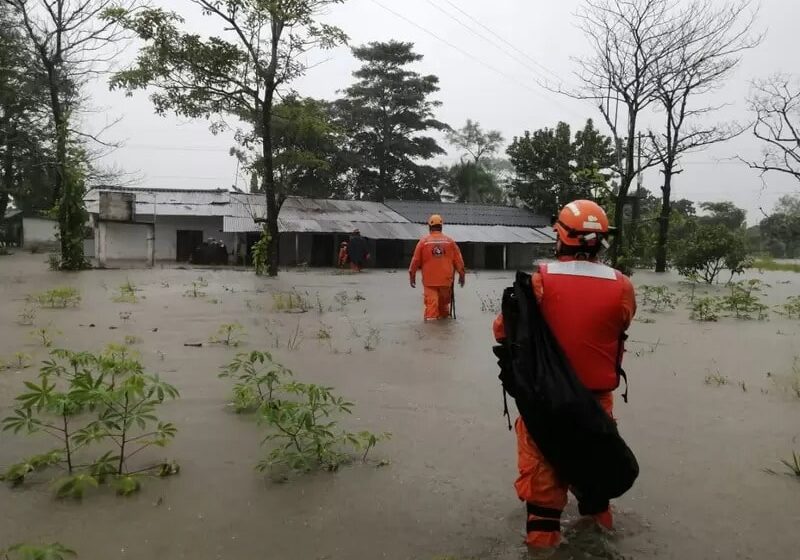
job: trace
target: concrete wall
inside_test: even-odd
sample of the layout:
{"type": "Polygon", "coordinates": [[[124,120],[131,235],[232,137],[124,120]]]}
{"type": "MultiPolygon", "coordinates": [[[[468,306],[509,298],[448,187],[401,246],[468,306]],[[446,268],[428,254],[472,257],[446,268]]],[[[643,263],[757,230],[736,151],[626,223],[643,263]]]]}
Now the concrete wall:
{"type": "MultiPolygon", "coordinates": [[[[223,217],[169,216],[156,216],[155,259],[173,261],[177,258],[177,230],[197,230],[203,232],[203,240],[214,238],[224,242],[230,256],[234,252],[235,234],[222,232],[223,217]]],[[[147,260],[147,231],[149,226],[145,224],[133,224],[118,222],[104,222],[106,229],[106,259],[111,260],[147,260]]],[[[144,222],[152,222],[152,216],[137,216],[137,220],[144,222]]],[[[97,253],[100,254],[99,245],[101,241],[96,233],[97,253]]]]}
{"type": "Polygon", "coordinates": [[[43,218],[27,217],[23,217],[23,247],[30,248],[35,246],[50,247],[58,247],[57,230],[57,221],[43,218]]]}

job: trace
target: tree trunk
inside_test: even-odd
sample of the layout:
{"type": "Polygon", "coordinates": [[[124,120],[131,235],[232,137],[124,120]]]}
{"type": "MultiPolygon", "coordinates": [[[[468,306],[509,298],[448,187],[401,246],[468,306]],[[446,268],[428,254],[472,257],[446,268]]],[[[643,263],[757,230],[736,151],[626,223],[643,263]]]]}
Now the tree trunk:
{"type": "Polygon", "coordinates": [[[616,228],[615,236],[612,241],[611,252],[611,265],[616,268],[619,267],[620,258],[623,254],[625,237],[624,226],[624,211],[631,183],[632,184],[636,174],[634,167],[634,155],[636,135],[636,125],[638,112],[632,109],[628,113],[628,135],[626,141],[625,168],[620,179],[620,186],[615,206],[615,211],[614,224],[616,228]]]}
{"type": "Polygon", "coordinates": [[[666,272],[668,251],[667,247],[669,232],[669,225],[671,213],[671,203],[670,199],[671,193],[672,165],[668,164],[664,166],[664,183],[662,187],[662,202],[661,211],[658,219],[659,223],[659,228],[656,252],[655,272],[666,272]]]}
{"type": "Polygon", "coordinates": [[[272,105],[272,94],[268,93],[265,97],[262,116],[264,172],[262,180],[262,188],[266,198],[267,214],[267,231],[269,238],[267,249],[267,274],[273,277],[278,275],[278,254],[277,250],[279,238],[278,223],[278,210],[276,197],[271,135],[272,131],[271,121],[272,105]]]}
{"type": "Polygon", "coordinates": [[[13,191],[14,175],[13,162],[14,164],[14,138],[16,135],[16,129],[15,125],[11,125],[10,130],[3,126],[6,133],[4,140],[4,156],[2,178],[2,182],[0,182],[0,222],[4,219],[11,192],[13,191]]]}
{"type": "Polygon", "coordinates": [[[264,175],[262,181],[267,207],[267,233],[269,237],[267,248],[267,274],[272,277],[277,276],[279,260],[278,250],[279,244],[278,215],[279,208],[277,203],[275,178],[274,173],[272,131],[272,118],[273,100],[275,91],[280,39],[284,27],[282,22],[273,18],[271,26],[271,42],[270,63],[266,70],[265,83],[265,90],[262,111],[262,139],[264,166],[264,175]]]}

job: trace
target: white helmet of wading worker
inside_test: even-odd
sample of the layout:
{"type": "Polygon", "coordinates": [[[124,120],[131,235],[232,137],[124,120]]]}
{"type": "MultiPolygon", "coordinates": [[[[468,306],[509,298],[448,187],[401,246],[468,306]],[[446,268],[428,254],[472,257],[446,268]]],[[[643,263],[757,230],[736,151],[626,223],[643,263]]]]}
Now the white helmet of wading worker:
{"type": "Polygon", "coordinates": [[[593,248],[600,244],[607,246],[606,239],[609,233],[609,223],[606,213],[597,203],[587,200],[577,200],[567,204],[560,212],[554,223],[554,228],[558,236],[558,240],[565,246],[593,248]]]}

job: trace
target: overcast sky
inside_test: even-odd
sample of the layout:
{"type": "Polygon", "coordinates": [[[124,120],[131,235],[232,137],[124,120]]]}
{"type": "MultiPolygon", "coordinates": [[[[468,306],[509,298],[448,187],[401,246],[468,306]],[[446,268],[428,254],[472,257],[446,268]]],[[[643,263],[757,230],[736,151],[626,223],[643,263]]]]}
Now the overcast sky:
{"type": "MultiPolygon", "coordinates": [[[[573,17],[582,0],[351,0],[330,10],[326,20],[342,27],[349,36],[351,45],[394,39],[413,42],[423,58],[416,70],[440,77],[438,118],[457,128],[468,118],[479,121],[484,128],[500,130],[508,141],[524,132],[566,121],[576,128],[592,117],[599,126],[603,119],[593,105],[553,94],[537,86],[537,78],[574,82],[572,57],[585,55],[587,45],[573,17]],[[486,26],[480,28],[466,13],[486,26]]],[[[109,93],[104,82],[92,86],[93,104],[104,110],[93,115],[87,125],[95,129],[109,120],[123,117],[109,135],[126,143],[106,160],[141,176],[140,186],[163,188],[227,188],[238,181],[239,188],[247,189],[247,176],[237,176],[237,161],[227,153],[232,141],[230,135],[212,136],[205,122],[155,116],[146,93],[141,92],[128,99],[118,92],[109,93]]],[[[780,176],[760,178],[759,174],[727,159],[737,155],[757,157],[762,146],[748,133],[733,141],[684,157],[684,171],[677,179],[673,196],[700,201],[730,200],[747,209],[749,222],[760,220],[759,206],[769,211],[782,194],[800,192],[800,183],[780,176]]],[[[713,119],[746,122],[750,119],[745,100],[751,79],[779,72],[800,72],[797,51],[800,0],[763,0],[757,25],[768,34],[761,46],[747,53],[734,76],[711,100],[730,104],[713,119]]],[[[310,63],[320,63],[292,86],[302,95],[331,99],[351,83],[356,63],[347,47],[308,55],[310,63]]],[[[182,14],[199,33],[214,34],[219,28],[214,18],[200,16],[197,7],[188,0],[161,0],[158,4],[182,14]]],[[[658,189],[659,173],[647,174],[644,185],[654,191],[658,189]]],[[[449,160],[458,158],[457,151],[446,145],[449,160]]],[[[128,57],[135,55],[135,47],[130,47],[128,57]]]]}

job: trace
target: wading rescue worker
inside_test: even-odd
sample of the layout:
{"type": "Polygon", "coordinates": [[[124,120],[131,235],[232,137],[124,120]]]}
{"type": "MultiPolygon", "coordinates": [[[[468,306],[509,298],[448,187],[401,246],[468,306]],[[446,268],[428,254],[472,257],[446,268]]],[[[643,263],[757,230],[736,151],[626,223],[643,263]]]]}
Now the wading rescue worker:
{"type": "MultiPolygon", "coordinates": [[[[557,262],[541,264],[532,279],[532,286],[544,317],[578,377],[587,388],[594,393],[599,403],[608,414],[613,417],[613,392],[619,385],[618,369],[621,352],[622,337],[634,317],[636,306],[633,284],[625,275],[596,261],[599,253],[605,245],[609,230],[608,218],[600,206],[591,201],[575,200],[562,209],[554,225],[557,234],[556,251],[557,262]]],[[[558,478],[528,433],[522,419],[518,418],[515,423],[519,474],[515,484],[517,495],[527,506],[527,545],[538,548],[557,547],[560,542],[560,518],[568,499],[568,488],[558,478]]],[[[597,524],[607,529],[614,528],[609,504],[581,504],[579,499],[579,513],[592,517],[597,524]]],[[[501,315],[494,322],[494,336],[499,342],[506,337],[501,315]]]]}
{"type": "Polygon", "coordinates": [[[412,288],[416,288],[416,276],[418,270],[422,269],[422,281],[424,289],[424,320],[444,319],[449,317],[455,271],[459,276],[459,284],[462,288],[465,283],[465,271],[463,259],[459,248],[455,241],[442,233],[443,221],[441,215],[435,214],[428,219],[429,234],[421,239],[417,245],[409,268],[410,284],[412,288]]]}

